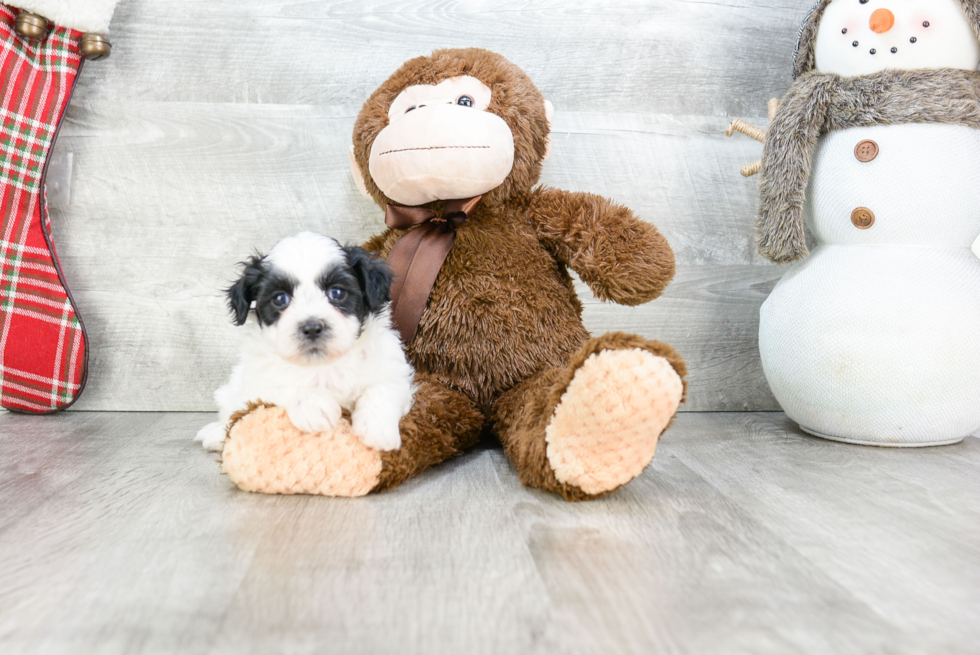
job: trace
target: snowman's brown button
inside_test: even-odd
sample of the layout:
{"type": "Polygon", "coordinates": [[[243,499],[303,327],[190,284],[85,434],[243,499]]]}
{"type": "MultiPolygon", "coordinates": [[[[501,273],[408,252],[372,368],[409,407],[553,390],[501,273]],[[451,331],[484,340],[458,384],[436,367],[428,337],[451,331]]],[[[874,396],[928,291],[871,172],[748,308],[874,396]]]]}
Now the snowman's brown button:
{"type": "Polygon", "coordinates": [[[858,228],[863,230],[868,229],[875,223],[875,215],[869,208],[859,207],[852,212],[851,219],[853,225],[858,228]]]}
{"type": "Polygon", "coordinates": [[[875,141],[871,140],[864,140],[859,142],[855,148],[854,153],[858,160],[865,163],[873,160],[879,155],[879,147],[875,141]]]}

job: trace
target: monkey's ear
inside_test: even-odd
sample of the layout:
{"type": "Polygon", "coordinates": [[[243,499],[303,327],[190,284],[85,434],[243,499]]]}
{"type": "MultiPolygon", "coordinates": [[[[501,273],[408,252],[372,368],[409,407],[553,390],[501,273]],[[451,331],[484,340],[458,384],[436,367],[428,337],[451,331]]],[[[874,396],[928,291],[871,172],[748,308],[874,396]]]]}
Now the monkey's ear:
{"type": "Polygon", "coordinates": [[[551,129],[554,113],[554,106],[547,98],[544,102],[545,106],[545,113],[549,128],[549,133],[547,143],[546,151],[542,161],[547,161],[551,156],[551,129]]]}
{"type": "Polygon", "coordinates": [[[352,144],[349,149],[349,158],[352,176],[353,176],[355,184],[362,195],[366,198],[371,199],[371,197],[366,187],[363,175],[357,163],[354,152],[354,147],[352,144]]]}

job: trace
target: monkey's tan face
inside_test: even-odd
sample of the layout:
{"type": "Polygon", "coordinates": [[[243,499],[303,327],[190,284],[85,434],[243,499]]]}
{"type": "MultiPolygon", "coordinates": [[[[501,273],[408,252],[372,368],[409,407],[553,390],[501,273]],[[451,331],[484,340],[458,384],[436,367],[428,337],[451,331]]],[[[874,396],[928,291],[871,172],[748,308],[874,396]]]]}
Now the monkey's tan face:
{"type": "Polygon", "coordinates": [[[369,171],[374,182],[389,199],[407,205],[419,205],[434,201],[467,198],[483,194],[502,184],[512,170],[515,153],[513,135],[505,121],[488,110],[492,95],[490,88],[474,77],[462,76],[446,80],[437,85],[419,85],[408,87],[395,98],[389,111],[389,124],[376,137],[370,152],[369,171]]]}

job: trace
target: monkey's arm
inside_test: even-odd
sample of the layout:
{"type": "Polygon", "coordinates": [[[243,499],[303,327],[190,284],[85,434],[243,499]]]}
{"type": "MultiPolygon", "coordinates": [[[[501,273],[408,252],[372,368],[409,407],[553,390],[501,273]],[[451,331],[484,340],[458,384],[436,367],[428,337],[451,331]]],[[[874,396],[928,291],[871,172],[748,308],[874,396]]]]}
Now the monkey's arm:
{"type": "Polygon", "coordinates": [[[642,304],[659,296],[673,277],[675,269],[674,255],[667,241],[654,226],[639,219],[629,209],[594,194],[571,192],[543,187],[533,191],[528,211],[528,216],[540,240],[559,261],[574,270],[599,299],[631,306],[642,304]]]}

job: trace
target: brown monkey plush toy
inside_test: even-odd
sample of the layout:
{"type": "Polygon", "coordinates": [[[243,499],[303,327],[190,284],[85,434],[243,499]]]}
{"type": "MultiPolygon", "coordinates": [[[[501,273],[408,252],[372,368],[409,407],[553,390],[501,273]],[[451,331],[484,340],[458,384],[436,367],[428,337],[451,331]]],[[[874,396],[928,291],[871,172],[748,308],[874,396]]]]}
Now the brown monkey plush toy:
{"type": "Polygon", "coordinates": [[[389,489],[472,446],[487,432],[499,439],[524,484],[579,501],[609,493],[638,476],[653,458],[658,439],[673,417],[685,393],[685,362],[668,344],[617,332],[590,339],[568,269],[573,269],[600,299],[633,306],[657,298],[674,275],[674,256],[665,238],[626,208],[594,195],[535,186],[548,153],[551,107],[524,72],[503,57],[481,49],[440,50],[407,62],[372,94],[357,117],[350,155],[357,186],[385,209],[388,228],[365,246],[388,261],[394,272],[392,316],[416,372],[415,404],[401,422],[402,448],[382,453],[357,445],[348,429],[314,436],[296,431],[279,408],[258,406],[232,424],[224,454],[224,469],[241,488],[278,493],[318,493],[350,496],[389,489]]]}

